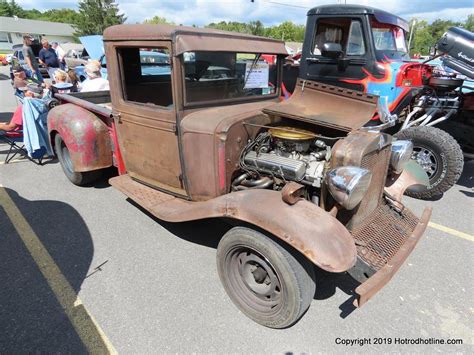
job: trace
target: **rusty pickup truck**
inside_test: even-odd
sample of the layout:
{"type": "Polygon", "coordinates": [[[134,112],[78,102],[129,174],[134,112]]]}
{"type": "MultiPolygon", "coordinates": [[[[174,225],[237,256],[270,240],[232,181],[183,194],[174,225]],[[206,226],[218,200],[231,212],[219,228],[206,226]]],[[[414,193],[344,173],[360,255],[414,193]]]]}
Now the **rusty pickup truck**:
{"type": "Polygon", "coordinates": [[[282,73],[282,63],[287,53],[282,41],[214,30],[160,25],[121,25],[108,28],[103,34],[111,91],[56,95],[61,104],[50,111],[48,119],[50,138],[66,176],[74,183],[80,185],[92,182],[106,167],[117,166],[119,175],[110,179],[110,184],[161,220],[173,222],[191,221],[207,218],[221,218],[232,222],[228,232],[220,239],[217,250],[217,270],[225,290],[233,302],[246,316],[267,327],[282,328],[293,325],[310,306],[318,281],[315,277],[315,267],[334,273],[347,272],[361,284],[354,290],[354,306],[361,307],[391,279],[412,251],[426,228],[431,211],[428,207],[419,218],[403,205],[401,200],[406,187],[427,184],[423,170],[410,160],[412,146],[410,142],[398,141],[374,127],[365,127],[377,108],[378,97],[332,86],[299,80],[291,99],[279,101],[282,73]],[[144,60],[139,51],[157,52],[167,60],[144,60]],[[261,58],[272,56],[277,59],[270,64],[261,58]]]}

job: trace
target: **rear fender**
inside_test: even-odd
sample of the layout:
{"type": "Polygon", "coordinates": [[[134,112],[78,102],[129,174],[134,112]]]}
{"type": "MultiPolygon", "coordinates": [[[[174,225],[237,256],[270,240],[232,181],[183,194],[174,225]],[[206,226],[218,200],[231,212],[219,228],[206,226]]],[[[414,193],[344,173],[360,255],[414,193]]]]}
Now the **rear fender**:
{"type": "Polygon", "coordinates": [[[113,162],[112,157],[112,146],[110,136],[107,125],[95,115],[89,111],[76,105],[67,103],[53,108],[48,114],[48,129],[52,145],[54,145],[54,136],[59,133],[69,151],[75,172],[83,172],[96,170],[112,166],[113,162]]]}

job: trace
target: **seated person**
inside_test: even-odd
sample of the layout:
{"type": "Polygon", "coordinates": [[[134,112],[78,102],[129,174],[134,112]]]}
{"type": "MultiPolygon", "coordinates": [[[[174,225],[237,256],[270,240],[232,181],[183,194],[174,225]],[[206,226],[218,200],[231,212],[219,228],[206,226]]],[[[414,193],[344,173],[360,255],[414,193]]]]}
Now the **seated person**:
{"type": "Polygon", "coordinates": [[[75,73],[74,69],[69,69],[67,73],[68,75],[68,82],[70,82],[73,86],[71,90],[71,92],[76,92],[80,91],[81,88],[81,84],[79,79],[76,73],[75,73]]]}
{"type": "Polygon", "coordinates": [[[16,65],[12,67],[12,72],[14,76],[13,81],[13,85],[15,89],[19,89],[21,87],[25,87],[30,83],[34,83],[38,84],[38,82],[33,79],[27,77],[25,71],[23,67],[19,65],[16,65]]]}
{"type": "MultiPolygon", "coordinates": [[[[9,123],[0,123],[0,131],[14,131],[21,130],[23,125],[23,114],[22,105],[19,105],[15,111],[9,123]]],[[[30,83],[25,87],[18,88],[23,92],[25,97],[37,98],[42,99],[43,90],[41,86],[37,84],[30,83]]]]}
{"type": "Polygon", "coordinates": [[[101,65],[99,61],[90,61],[85,67],[85,71],[87,78],[82,84],[81,92],[102,91],[109,90],[109,83],[107,79],[102,78],[101,69],[101,65]]]}
{"type": "Polygon", "coordinates": [[[58,93],[62,94],[65,93],[69,93],[73,87],[74,86],[70,83],[68,81],[69,78],[67,73],[64,71],[60,69],[59,69],[55,71],[54,75],[54,79],[55,83],[52,85],[51,89],[53,93],[54,94],[58,93]]]}

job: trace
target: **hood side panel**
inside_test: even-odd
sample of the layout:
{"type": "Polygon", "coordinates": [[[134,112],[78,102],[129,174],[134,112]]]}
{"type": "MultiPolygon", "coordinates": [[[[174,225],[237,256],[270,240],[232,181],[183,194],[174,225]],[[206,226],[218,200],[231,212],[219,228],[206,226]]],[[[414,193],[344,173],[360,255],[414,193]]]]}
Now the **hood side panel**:
{"type": "Polygon", "coordinates": [[[294,92],[292,96],[287,100],[264,109],[263,112],[272,115],[304,121],[347,132],[358,129],[365,125],[373,116],[376,111],[378,97],[374,95],[370,95],[360,92],[320,83],[312,81],[305,81],[299,78],[294,92]]]}

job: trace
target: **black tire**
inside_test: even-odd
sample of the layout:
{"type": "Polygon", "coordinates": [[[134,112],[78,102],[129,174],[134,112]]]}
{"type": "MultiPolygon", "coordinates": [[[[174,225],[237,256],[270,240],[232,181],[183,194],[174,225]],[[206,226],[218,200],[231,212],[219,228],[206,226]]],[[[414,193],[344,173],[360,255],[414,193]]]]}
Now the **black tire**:
{"type": "Polygon", "coordinates": [[[243,227],[234,227],[225,234],[219,243],[217,250],[217,267],[220,279],[228,295],[236,306],[246,315],[259,324],[272,328],[286,328],[297,322],[310,305],[315,293],[314,266],[305,258],[296,252],[290,252],[276,241],[257,231],[243,227]]]}
{"type": "Polygon", "coordinates": [[[464,163],[462,150],[459,145],[453,137],[444,131],[435,127],[425,126],[408,128],[397,134],[397,138],[409,140],[413,141],[414,149],[412,159],[420,163],[428,174],[430,181],[430,186],[427,190],[421,191],[416,191],[407,189],[406,194],[409,196],[420,199],[432,199],[440,196],[452,187],[458,180],[462,172],[464,163]]]}
{"type": "Polygon", "coordinates": [[[73,163],[70,157],[69,151],[66,145],[59,134],[56,134],[55,139],[55,151],[61,166],[66,176],[72,183],[76,185],[81,186],[85,185],[97,179],[101,176],[102,172],[101,170],[92,171],[88,172],[75,172],[74,169],[73,163]]]}

